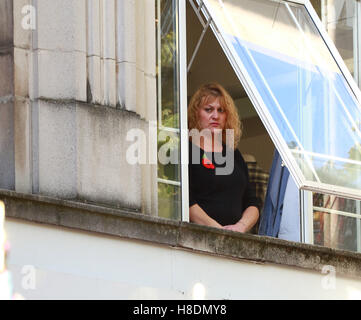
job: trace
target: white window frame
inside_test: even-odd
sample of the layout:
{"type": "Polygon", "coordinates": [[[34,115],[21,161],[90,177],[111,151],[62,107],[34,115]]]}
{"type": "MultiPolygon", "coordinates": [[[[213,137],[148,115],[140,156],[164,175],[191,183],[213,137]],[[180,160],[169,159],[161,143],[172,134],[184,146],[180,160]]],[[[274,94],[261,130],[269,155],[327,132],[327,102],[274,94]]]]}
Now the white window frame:
{"type": "MultiPolygon", "coordinates": [[[[361,72],[360,68],[361,64],[361,52],[360,48],[361,42],[361,26],[360,22],[361,18],[361,2],[355,0],[355,4],[356,10],[355,9],[354,28],[355,28],[353,37],[354,45],[354,76],[352,76],[342,58],[339,54],[336,48],[335,49],[336,54],[335,58],[351,87],[352,86],[361,86],[361,72]],[[354,81],[348,80],[352,78],[354,79],[354,81]]],[[[300,196],[301,212],[303,213],[301,216],[301,242],[312,244],[314,244],[314,225],[313,227],[314,217],[313,195],[312,191],[300,190],[300,196]]],[[[335,210],[331,213],[335,214],[346,215],[357,219],[356,222],[357,226],[356,230],[357,234],[357,252],[361,252],[361,203],[360,201],[356,203],[356,214],[342,213],[335,210]]],[[[324,28],[319,28],[322,35],[326,43],[328,41],[330,46],[335,46],[333,42],[330,38],[325,28],[326,22],[325,17],[322,17],[321,24],[324,28]]],[[[318,17],[312,5],[310,4],[309,12],[313,11],[311,16],[316,24],[320,19],[314,19],[314,14],[318,17]]],[[[322,0],[322,6],[325,6],[325,0],[322,0]]],[[[320,210],[326,212],[331,210],[325,209],[320,210]]],[[[360,101],[359,96],[355,95],[358,101],[360,101]]],[[[322,7],[322,12],[325,10],[322,7]]],[[[359,92],[359,89],[354,91],[359,92]]]]}
{"type": "Polygon", "coordinates": [[[179,103],[180,108],[179,112],[180,126],[180,144],[181,155],[180,157],[181,161],[180,165],[181,175],[181,193],[182,221],[189,222],[189,194],[188,171],[188,132],[187,103],[187,60],[186,17],[186,0],[179,0],[178,9],[179,47],[179,68],[178,72],[179,78],[179,88],[180,92],[179,103]]]}
{"type": "MultiPolygon", "coordinates": [[[[158,116],[157,120],[158,124],[158,129],[167,132],[179,135],[181,152],[180,155],[180,181],[178,181],[167,179],[157,178],[157,182],[162,184],[174,186],[180,188],[181,196],[181,220],[184,221],[189,222],[188,171],[188,145],[184,146],[187,141],[187,123],[187,84],[186,71],[184,74],[184,66],[187,61],[186,52],[186,15],[185,8],[186,0],[177,1],[175,1],[175,26],[177,35],[176,40],[177,61],[176,64],[180,96],[177,97],[179,109],[179,127],[177,128],[164,126],[162,120],[161,95],[162,97],[161,79],[161,75],[158,75],[157,105],[158,116]],[[184,159],[187,159],[186,163],[184,159]]],[[[161,58],[160,54],[161,50],[160,40],[157,44],[158,58],[157,64],[161,67],[161,58]]],[[[161,17],[160,7],[158,7],[157,17],[161,17]]],[[[160,28],[157,29],[159,39],[161,38],[160,28]]]]}

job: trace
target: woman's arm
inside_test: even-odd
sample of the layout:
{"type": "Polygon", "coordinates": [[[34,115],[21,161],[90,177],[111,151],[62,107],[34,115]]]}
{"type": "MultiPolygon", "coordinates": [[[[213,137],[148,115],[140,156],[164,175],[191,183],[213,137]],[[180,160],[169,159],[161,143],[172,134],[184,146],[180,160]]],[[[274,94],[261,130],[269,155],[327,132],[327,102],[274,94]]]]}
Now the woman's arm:
{"type": "Polygon", "coordinates": [[[228,225],[223,227],[225,229],[240,232],[246,232],[252,229],[252,228],[257,222],[259,218],[259,211],[257,207],[253,206],[249,206],[243,213],[242,217],[236,224],[232,225],[228,225]]]}
{"type": "Polygon", "coordinates": [[[198,204],[194,204],[194,205],[190,207],[189,212],[190,217],[190,221],[199,224],[213,227],[222,228],[222,226],[216,221],[210,217],[208,215],[198,204]]]}

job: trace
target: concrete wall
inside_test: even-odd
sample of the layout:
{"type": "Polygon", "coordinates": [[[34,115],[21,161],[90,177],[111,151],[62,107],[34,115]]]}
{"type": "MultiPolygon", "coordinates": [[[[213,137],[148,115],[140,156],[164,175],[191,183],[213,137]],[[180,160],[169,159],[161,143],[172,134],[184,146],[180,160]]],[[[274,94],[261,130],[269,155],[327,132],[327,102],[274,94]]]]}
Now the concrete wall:
{"type": "Polygon", "coordinates": [[[128,131],[135,128],[143,130],[148,138],[148,145],[156,146],[156,136],[150,137],[148,133],[148,122],[156,120],[155,30],[155,5],[153,0],[136,1],[132,0],[53,0],[7,0],[1,2],[0,30],[0,73],[0,188],[15,190],[24,193],[39,193],[60,198],[92,201],[134,209],[154,215],[157,211],[156,174],[156,165],[131,165],[124,159],[128,145],[126,139],[128,131]]]}
{"type": "Polygon", "coordinates": [[[134,241],[113,237],[30,223],[7,219],[6,226],[8,238],[11,244],[11,252],[8,260],[9,268],[12,273],[15,292],[22,294],[27,299],[190,299],[194,298],[217,299],[361,299],[361,278],[348,278],[334,273],[330,274],[278,265],[248,262],[177,249],[139,241],[134,241]]]}

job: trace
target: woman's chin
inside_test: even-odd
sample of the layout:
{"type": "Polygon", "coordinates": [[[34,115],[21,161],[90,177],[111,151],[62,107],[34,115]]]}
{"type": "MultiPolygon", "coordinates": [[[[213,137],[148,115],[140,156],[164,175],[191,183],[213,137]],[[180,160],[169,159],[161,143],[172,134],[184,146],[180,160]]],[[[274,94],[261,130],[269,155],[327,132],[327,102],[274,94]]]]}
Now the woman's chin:
{"type": "Polygon", "coordinates": [[[222,132],[222,128],[218,126],[212,126],[210,129],[210,131],[214,134],[221,134],[222,132]]]}

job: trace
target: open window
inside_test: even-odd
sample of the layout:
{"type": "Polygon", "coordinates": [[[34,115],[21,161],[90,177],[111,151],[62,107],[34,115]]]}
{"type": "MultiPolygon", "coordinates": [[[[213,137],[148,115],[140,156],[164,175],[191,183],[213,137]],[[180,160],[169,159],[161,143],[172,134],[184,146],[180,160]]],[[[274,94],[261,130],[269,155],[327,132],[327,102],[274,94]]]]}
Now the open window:
{"type": "MultiPolygon", "coordinates": [[[[223,84],[235,100],[245,127],[245,133],[240,148],[244,153],[253,155],[262,169],[267,172],[271,164],[274,146],[279,151],[299,189],[308,191],[309,202],[301,208],[317,214],[313,207],[319,194],[351,199],[356,209],[351,212],[359,225],[358,209],[361,198],[361,157],[359,152],[361,141],[361,124],[360,91],[309,1],[257,0],[191,0],[177,2],[183,9],[178,8],[178,48],[177,64],[178,96],[179,130],[186,129],[186,104],[185,93],[190,97],[196,88],[202,83],[215,80],[223,84]],[[185,3],[187,3],[187,40],[184,41],[185,3]],[[261,140],[262,148],[255,147],[261,140]],[[184,58],[186,47],[188,59],[184,58]],[[201,55],[202,59],[197,59],[197,55],[201,55]],[[188,71],[188,85],[186,80],[188,71]]],[[[187,175],[178,166],[180,183],[182,187],[182,207],[186,211],[187,175]]],[[[310,222],[303,222],[304,233],[310,222]]],[[[182,158],[186,157],[185,146],[182,150],[182,158]]],[[[180,143],[184,143],[186,136],[180,137],[180,143]]],[[[176,3],[173,1],[158,1],[162,3],[176,3]]]]}
{"type": "Polygon", "coordinates": [[[262,121],[287,165],[298,187],[303,189],[361,199],[361,159],[352,150],[361,143],[361,134],[359,126],[361,111],[358,100],[360,96],[359,90],[327,34],[320,31],[320,23],[317,16],[309,2],[293,1],[251,0],[234,1],[230,0],[207,0],[202,7],[204,14],[212,19],[211,26],[234,70],[256,109],[262,121]]]}
{"type": "MultiPolygon", "coordinates": [[[[187,1],[187,85],[188,101],[197,89],[203,84],[214,81],[219,83],[226,89],[233,99],[242,123],[242,137],[239,143],[238,148],[242,154],[248,166],[250,177],[256,188],[256,193],[263,202],[266,195],[269,173],[271,166],[275,147],[268,133],[242,84],[239,80],[234,70],[211,28],[211,19],[209,19],[202,13],[201,8],[195,1],[187,1]]],[[[251,232],[257,232],[257,226],[251,232]]]]}

